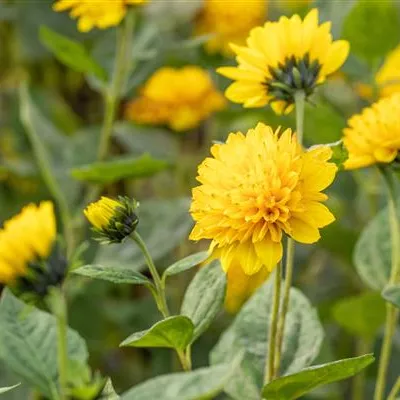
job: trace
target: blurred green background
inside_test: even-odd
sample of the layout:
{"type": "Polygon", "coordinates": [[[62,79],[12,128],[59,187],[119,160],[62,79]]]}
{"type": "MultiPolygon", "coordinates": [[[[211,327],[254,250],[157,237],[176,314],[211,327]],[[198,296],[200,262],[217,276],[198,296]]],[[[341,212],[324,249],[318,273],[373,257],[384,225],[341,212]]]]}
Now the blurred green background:
{"type": "MultiPolygon", "coordinates": [[[[95,30],[85,34],[78,32],[75,21],[66,14],[52,11],[52,0],[0,0],[0,221],[4,221],[27,203],[51,198],[40,176],[21,115],[29,113],[31,122],[51,158],[53,171],[78,219],[82,217],[82,186],[99,174],[101,180],[110,172],[84,167],[95,161],[103,110],[101,81],[64,66],[40,43],[39,28],[45,26],[83,44],[105,70],[110,72],[115,51],[115,29],[95,30]],[[29,82],[29,90],[21,89],[23,82],[29,82]]],[[[203,5],[201,0],[185,1],[155,0],[142,12],[136,28],[131,61],[136,67],[124,88],[123,99],[113,131],[112,155],[128,160],[129,169],[118,170],[107,182],[101,181],[104,193],[110,196],[125,194],[140,200],[140,231],[161,270],[177,259],[206,248],[207,243],[193,244],[186,239],[193,224],[188,209],[198,163],[208,154],[211,141],[224,140],[230,132],[240,130],[244,132],[261,121],[274,126],[294,127],[294,115],[278,117],[270,109],[246,110],[233,103],[188,133],[174,133],[166,128],[136,125],[123,119],[124,103],[136,95],[149,76],[161,66],[199,65],[208,70],[218,88],[224,89],[229,82],[215,73],[216,66],[234,64],[232,58],[207,54],[203,47],[206,38],[192,36],[195,17],[203,5]]],[[[325,329],[325,339],[318,359],[321,363],[372,351],[378,354],[384,318],[384,302],[376,290],[381,289],[379,283],[367,276],[359,277],[355,265],[369,262],[388,251],[383,240],[382,248],[372,248],[362,243],[354,250],[361,231],[383,207],[385,201],[384,190],[377,171],[372,169],[352,172],[340,172],[335,183],[329,190],[329,205],[338,220],[323,231],[321,242],[312,246],[299,246],[296,256],[295,283],[317,308],[325,329]]],[[[400,2],[322,0],[317,2],[269,1],[267,19],[272,20],[297,12],[303,15],[312,7],[319,7],[321,20],[331,20],[334,38],[346,38],[351,43],[351,54],[343,69],[321,87],[306,108],[305,127],[306,145],[339,141],[347,119],[371,101],[361,97],[358,88],[361,83],[374,85],[374,76],[388,53],[400,43],[400,2]]],[[[113,285],[106,282],[77,278],[71,283],[69,322],[88,342],[91,365],[112,379],[118,392],[153,376],[180,368],[171,350],[120,349],[118,344],[132,332],[145,329],[158,319],[158,312],[146,290],[138,286],[113,285]]],[[[146,273],[142,256],[130,243],[120,246],[98,246],[86,228],[87,248],[82,256],[82,262],[131,267],[146,273]]],[[[193,348],[194,366],[208,364],[208,354],[234,316],[222,312],[193,348]]],[[[196,271],[190,271],[170,279],[168,296],[172,311],[178,311],[185,289],[196,271]]],[[[350,399],[354,380],[317,390],[308,399],[350,399]]],[[[389,377],[389,388],[400,373],[400,331],[397,329],[389,377]]],[[[377,363],[366,370],[367,393],[365,400],[371,399],[377,363]]],[[[30,398],[29,388],[24,386],[3,396],[7,400],[30,398]]],[[[17,381],[0,361],[0,387],[17,381]]]]}

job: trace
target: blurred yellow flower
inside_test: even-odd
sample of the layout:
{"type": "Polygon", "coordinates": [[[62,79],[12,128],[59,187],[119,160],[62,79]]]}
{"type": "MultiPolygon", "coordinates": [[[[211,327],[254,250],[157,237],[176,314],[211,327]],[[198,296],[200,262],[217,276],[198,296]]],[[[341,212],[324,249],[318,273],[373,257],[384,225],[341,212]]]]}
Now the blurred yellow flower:
{"type": "Polygon", "coordinates": [[[230,134],[225,144],[214,144],[211,149],[212,157],[206,158],[199,167],[197,180],[202,184],[193,189],[193,199],[190,211],[196,223],[190,235],[191,240],[208,239],[212,241],[209,249],[211,257],[220,258],[222,266],[228,277],[228,293],[226,302],[228,309],[233,310],[242,304],[248,297],[268,276],[282,257],[282,237],[285,233],[301,243],[315,243],[320,237],[319,229],[334,221],[334,216],[322,203],[328,197],[321,192],[333,182],[337,169],[336,165],[328,162],[332,154],[328,147],[322,146],[304,152],[289,128],[280,134],[278,129],[275,133],[270,127],[261,123],[245,135],[239,132],[230,134]]]}
{"type": "MultiPolygon", "coordinates": [[[[383,64],[375,75],[375,84],[380,98],[381,97],[386,97],[392,95],[393,93],[400,92],[400,44],[391,52],[388,55],[385,59],[383,64]]],[[[356,88],[361,97],[368,99],[374,98],[374,88],[370,85],[361,83],[357,84],[356,88]]]]}
{"type": "Polygon", "coordinates": [[[206,50],[210,53],[221,52],[225,54],[233,54],[229,46],[231,42],[237,44],[245,44],[246,39],[251,28],[261,24],[265,21],[267,9],[267,0],[237,0],[233,1],[213,0],[204,0],[204,6],[196,20],[195,33],[198,35],[211,34],[215,35],[206,43],[206,50]]]}
{"type": "Polygon", "coordinates": [[[27,275],[30,265],[45,259],[50,255],[56,236],[56,225],[53,204],[46,200],[39,205],[30,204],[23,208],[21,212],[4,223],[4,228],[0,230],[0,283],[5,284],[9,284],[19,277],[27,275]]]}
{"type": "Polygon", "coordinates": [[[82,32],[87,32],[94,28],[105,29],[119,25],[119,24],[125,16],[129,5],[140,4],[144,3],[148,0],[57,0],[53,7],[54,10],[59,12],[69,10],[71,17],[79,19],[78,24],[78,30],[82,32]]]}
{"type": "Polygon", "coordinates": [[[400,149],[400,92],[388,97],[384,98],[375,103],[371,106],[363,109],[361,113],[351,117],[348,122],[348,127],[344,129],[344,144],[348,150],[349,156],[344,165],[346,169],[355,169],[369,166],[378,163],[389,163],[395,160],[400,149]]]}
{"type": "Polygon", "coordinates": [[[267,22],[264,26],[252,29],[248,38],[246,47],[232,45],[238,63],[238,67],[221,67],[217,71],[227,77],[236,81],[228,87],[226,93],[227,98],[236,103],[243,103],[245,107],[262,107],[269,103],[278,114],[287,113],[292,110],[294,101],[294,93],[298,90],[303,90],[307,96],[312,94],[316,86],[324,82],[327,76],[337,70],[345,61],[349,52],[349,43],[343,40],[333,41],[330,31],[331,23],[326,22],[318,26],[318,11],[314,9],[308,13],[303,22],[298,14],[289,18],[281,17],[278,22],[267,22]]]}
{"type": "Polygon", "coordinates": [[[186,66],[179,69],[164,67],[155,72],[142,89],[140,97],[128,103],[125,112],[126,118],[135,122],[145,124],[166,125],[175,131],[185,131],[197,127],[202,121],[206,119],[214,112],[221,110],[225,105],[225,101],[223,96],[215,87],[208,73],[203,69],[196,66],[186,66]]]}
{"type": "Polygon", "coordinates": [[[125,197],[120,197],[116,200],[104,196],[96,202],[89,204],[83,213],[93,226],[93,230],[98,234],[101,241],[107,243],[118,243],[131,234],[135,229],[138,223],[138,219],[135,213],[137,206],[136,202],[125,197]]]}

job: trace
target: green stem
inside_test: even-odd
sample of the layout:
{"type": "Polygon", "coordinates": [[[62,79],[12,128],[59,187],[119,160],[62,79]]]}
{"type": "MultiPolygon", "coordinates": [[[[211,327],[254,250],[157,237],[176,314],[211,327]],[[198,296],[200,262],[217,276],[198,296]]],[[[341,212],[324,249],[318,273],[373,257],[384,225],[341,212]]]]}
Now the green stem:
{"type": "Polygon", "coordinates": [[[130,236],[137,244],[142,252],[144,256],[155,285],[156,302],[159,310],[165,319],[166,318],[171,315],[170,314],[166,300],[165,291],[162,281],[158,272],[155,266],[152,258],[149,252],[145,243],[141,237],[138,232],[134,231],[130,236]]]}
{"type": "Polygon", "coordinates": [[[395,400],[397,395],[400,391],[400,378],[399,376],[389,395],[387,399],[388,400],[395,400]]]}
{"type": "MultiPolygon", "coordinates": [[[[285,270],[285,276],[284,291],[282,303],[282,309],[278,323],[276,350],[275,371],[279,374],[281,358],[281,354],[285,328],[286,318],[289,306],[290,298],[290,291],[292,284],[295,249],[295,241],[288,236],[286,249],[285,270]]],[[[295,93],[296,124],[297,141],[302,145],[304,125],[305,95],[304,91],[300,90],[295,93]]]]}
{"type": "Polygon", "coordinates": [[[66,391],[68,380],[68,361],[67,338],[67,309],[66,300],[64,294],[60,289],[59,303],[57,309],[56,315],[57,321],[57,334],[58,368],[59,378],[60,396],[60,400],[66,400],[68,399],[66,391]]]}
{"type": "Polygon", "coordinates": [[[116,54],[112,81],[105,95],[105,112],[103,124],[101,132],[97,156],[97,160],[101,161],[105,159],[107,155],[109,147],[113,124],[115,119],[118,104],[120,99],[122,88],[126,80],[127,68],[130,64],[131,48],[131,44],[135,21],[135,16],[134,11],[130,11],[123,22],[118,29],[117,35],[116,54]]]}
{"type": "MultiPolygon", "coordinates": [[[[161,279],[159,274],[155,266],[152,258],[149,252],[145,243],[137,231],[136,231],[129,236],[136,242],[143,254],[153,279],[155,289],[151,290],[151,291],[156,302],[158,308],[164,318],[170,317],[170,314],[166,300],[165,289],[165,282],[161,279]]],[[[179,349],[175,349],[184,371],[190,371],[192,367],[191,356],[191,348],[189,344],[185,351],[179,349]]]]}
{"type": "Polygon", "coordinates": [[[46,150],[40,140],[32,122],[32,118],[31,109],[29,105],[30,98],[29,100],[28,88],[26,84],[22,84],[19,93],[21,101],[21,120],[24,126],[26,133],[31,144],[34,155],[41,174],[42,178],[50,193],[57,205],[59,210],[65,239],[67,246],[67,252],[69,256],[72,252],[74,247],[74,231],[68,204],[66,199],[52,171],[52,167],[50,164],[46,150]]]}
{"type": "MultiPolygon", "coordinates": [[[[381,172],[387,187],[388,195],[389,216],[391,235],[391,247],[392,251],[391,262],[391,271],[389,284],[395,284],[399,281],[400,265],[400,237],[399,224],[397,212],[397,199],[394,181],[391,171],[386,168],[380,168],[381,172]]],[[[376,383],[374,400],[383,400],[385,394],[386,386],[387,373],[389,365],[394,335],[399,316],[399,312],[391,303],[386,303],[386,316],[384,336],[379,362],[377,383],[376,383]]]]}
{"type": "Polygon", "coordinates": [[[279,313],[281,290],[281,262],[279,262],[276,268],[275,273],[273,300],[270,322],[268,340],[268,352],[266,358],[265,373],[264,377],[265,381],[265,384],[271,382],[276,376],[277,372],[275,368],[275,358],[277,327],[279,313]]]}

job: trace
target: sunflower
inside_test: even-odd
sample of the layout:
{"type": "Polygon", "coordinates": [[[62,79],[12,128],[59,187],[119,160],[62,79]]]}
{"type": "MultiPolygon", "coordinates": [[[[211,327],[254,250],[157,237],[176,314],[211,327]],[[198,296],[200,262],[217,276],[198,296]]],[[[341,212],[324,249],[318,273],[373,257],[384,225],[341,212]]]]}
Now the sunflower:
{"type": "Polygon", "coordinates": [[[30,204],[24,207],[21,212],[4,223],[4,227],[0,231],[0,283],[5,284],[14,284],[17,280],[27,276],[36,270],[39,270],[38,266],[42,263],[50,256],[56,237],[56,225],[53,204],[48,201],[40,203],[40,205],[30,204]]]}
{"type": "Polygon", "coordinates": [[[250,1],[246,0],[227,1],[215,0],[205,0],[204,5],[196,20],[195,27],[195,34],[200,35],[210,34],[213,36],[206,43],[205,48],[208,53],[212,53],[221,52],[228,55],[232,54],[229,44],[232,42],[236,44],[244,44],[250,29],[263,23],[266,17],[267,7],[267,0],[254,0],[250,1]]]}
{"type": "Polygon", "coordinates": [[[210,258],[219,258],[228,279],[227,307],[231,310],[238,308],[248,297],[268,276],[282,257],[282,238],[284,233],[301,243],[315,243],[320,237],[319,229],[334,221],[334,217],[323,203],[328,197],[321,192],[333,182],[337,169],[336,165],[328,162],[333,152],[327,147],[321,146],[308,151],[303,150],[289,128],[280,134],[279,129],[274,132],[270,127],[260,123],[245,135],[239,132],[230,134],[225,144],[214,144],[211,149],[212,157],[206,158],[199,167],[197,180],[202,184],[193,189],[193,198],[190,211],[196,223],[190,235],[191,240],[210,239],[211,243],[209,248],[210,258]]]}
{"type": "Polygon", "coordinates": [[[141,90],[141,95],[127,104],[125,115],[127,119],[143,124],[166,125],[175,131],[182,132],[196,127],[213,113],[222,109],[225,105],[224,97],[215,87],[208,73],[202,68],[195,66],[187,66],[177,69],[169,67],[164,67],[155,72],[141,90]]]}
{"type": "Polygon", "coordinates": [[[146,2],[146,0],[56,0],[56,2],[53,6],[53,9],[58,12],[69,10],[71,17],[79,19],[78,26],[78,30],[82,32],[87,32],[91,30],[95,27],[101,29],[105,29],[119,25],[119,24],[125,16],[129,5],[141,4],[146,2]]]}
{"type": "Polygon", "coordinates": [[[138,218],[135,212],[137,206],[136,202],[125,197],[119,197],[117,200],[102,196],[101,199],[88,205],[84,212],[84,214],[92,225],[95,232],[99,235],[99,239],[105,243],[119,243],[134,231],[138,223],[138,218]]]}
{"type": "Polygon", "coordinates": [[[344,130],[344,144],[348,151],[349,156],[344,165],[345,169],[355,169],[365,167],[379,163],[390,163],[394,161],[398,155],[400,148],[400,93],[396,93],[391,96],[384,98],[375,103],[371,106],[363,109],[361,113],[351,117],[348,122],[348,126],[344,130]]]}
{"type": "Polygon", "coordinates": [[[278,114],[287,113],[292,110],[294,102],[294,93],[299,90],[303,90],[307,97],[313,93],[317,85],[323,83],[328,75],[339,69],[346,59],[349,52],[349,43],[343,40],[333,41],[330,31],[331,23],[326,22],[318,26],[318,12],[315,8],[308,13],[303,22],[298,14],[289,18],[281,17],[278,22],[267,22],[264,26],[252,29],[248,38],[246,47],[234,45],[231,46],[237,57],[238,67],[221,67],[217,71],[227,77],[236,81],[228,87],[226,93],[227,98],[236,103],[243,103],[245,107],[262,107],[269,103],[278,114]]]}

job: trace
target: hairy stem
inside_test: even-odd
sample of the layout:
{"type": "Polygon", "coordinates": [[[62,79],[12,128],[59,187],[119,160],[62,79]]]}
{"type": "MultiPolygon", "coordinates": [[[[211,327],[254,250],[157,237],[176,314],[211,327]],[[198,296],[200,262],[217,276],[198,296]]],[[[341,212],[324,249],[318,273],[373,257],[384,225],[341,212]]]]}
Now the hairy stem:
{"type": "MultiPolygon", "coordinates": [[[[285,272],[285,276],[284,291],[282,303],[282,308],[278,324],[276,349],[275,370],[277,374],[279,374],[281,358],[281,354],[285,328],[286,318],[289,306],[290,298],[290,291],[292,284],[295,249],[295,243],[292,238],[288,237],[286,247],[285,272]]],[[[302,90],[295,92],[296,125],[296,129],[297,139],[300,144],[302,144],[303,136],[304,114],[305,104],[305,94],[302,90]]]]}
{"type": "MultiPolygon", "coordinates": [[[[395,284],[399,282],[400,266],[400,239],[399,222],[397,212],[397,197],[392,172],[386,168],[381,168],[382,175],[386,184],[388,195],[389,217],[391,236],[391,271],[389,284],[395,284]]],[[[383,400],[386,389],[386,382],[392,347],[394,334],[399,317],[399,311],[391,303],[386,303],[386,316],[384,337],[379,361],[378,374],[375,390],[374,400],[383,400]]]]}
{"type": "Polygon", "coordinates": [[[280,261],[275,269],[274,286],[273,299],[272,310],[270,320],[269,332],[268,339],[268,346],[266,358],[265,373],[264,378],[265,384],[271,382],[275,377],[277,372],[275,368],[275,361],[277,346],[276,347],[277,341],[277,328],[279,312],[281,292],[281,271],[282,265],[280,261]]]}
{"type": "Polygon", "coordinates": [[[388,400],[395,400],[397,395],[400,391],[400,376],[399,376],[390,393],[387,399],[388,400]]]}

